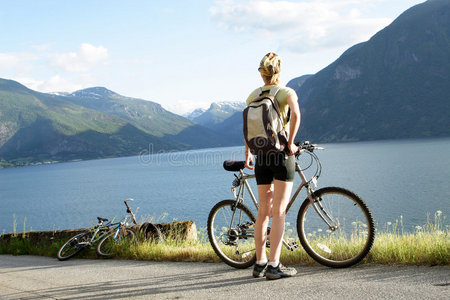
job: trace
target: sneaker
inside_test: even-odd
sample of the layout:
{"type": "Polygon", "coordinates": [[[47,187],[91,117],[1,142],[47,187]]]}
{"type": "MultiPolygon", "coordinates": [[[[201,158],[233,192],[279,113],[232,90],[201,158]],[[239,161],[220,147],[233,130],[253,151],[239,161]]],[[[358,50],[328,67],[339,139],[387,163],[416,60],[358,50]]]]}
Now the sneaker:
{"type": "Polygon", "coordinates": [[[294,276],[297,272],[295,268],[289,268],[284,266],[280,263],[277,267],[273,267],[270,265],[267,266],[266,274],[266,278],[269,280],[273,280],[282,278],[294,276]]]}
{"type": "Polygon", "coordinates": [[[259,265],[255,263],[253,271],[253,277],[257,278],[265,276],[266,271],[267,263],[263,265],[259,265]]]}

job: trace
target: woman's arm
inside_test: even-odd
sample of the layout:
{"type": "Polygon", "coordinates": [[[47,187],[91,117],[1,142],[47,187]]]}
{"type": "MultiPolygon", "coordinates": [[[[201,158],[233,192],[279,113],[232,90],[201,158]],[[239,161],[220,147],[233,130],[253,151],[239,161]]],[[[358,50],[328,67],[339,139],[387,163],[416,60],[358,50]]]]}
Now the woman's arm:
{"type": "Polygon", "coordinates": [[[297,152],[298,151],[298,147],[294,144],[294,140],[300,126],[301,120],[301,115],[297,97],[296,93],[292,93],[294,94],[289,95],[287,99],[287,103],[291,111],[291,116],[289,130],[289,141],[288,139],[289,154],[293,154],[297,152]]]}
{"type": "Polygon", "coordinates": [[[254,169],[253,164],[253,155],[252,155],[245,139],[244,138],[245,146],[245,167],[251,170],[253,170],[254,169]]]}

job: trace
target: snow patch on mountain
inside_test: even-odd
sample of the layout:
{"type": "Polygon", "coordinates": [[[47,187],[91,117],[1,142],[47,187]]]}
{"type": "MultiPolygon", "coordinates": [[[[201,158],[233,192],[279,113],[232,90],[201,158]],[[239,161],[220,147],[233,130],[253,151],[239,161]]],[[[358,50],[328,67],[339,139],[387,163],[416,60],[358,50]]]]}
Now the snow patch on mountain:
{"type": "Polygon", "coordinates": [[[192,120],[198,117],[204,113],[205,111],[206,113],[206,109],[200,108],[198,108],[193,111],[189,113],[183,114],[183,117],[188,118],[186,119],[192,120]]]}
{"type": "Polygon", "coordinates": [[[89,88],[77,91],[74,92],[67,96],[83,98],[100,99],[107,97],[118,95],[116,93],[103,87],[92,87],[94,88],[89,88]]]}

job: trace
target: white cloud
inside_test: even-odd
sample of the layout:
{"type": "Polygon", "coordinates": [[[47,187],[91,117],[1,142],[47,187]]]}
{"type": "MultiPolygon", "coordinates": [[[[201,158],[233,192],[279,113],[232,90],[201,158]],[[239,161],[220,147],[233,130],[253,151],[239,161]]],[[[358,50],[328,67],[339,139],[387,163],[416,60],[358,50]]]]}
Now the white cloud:
{"type": "Polygon", "coordinates": [[[13,76],[11,79],[18,82],[22,84],[28,88],[34,90],[38,90],[38,88],[36,88],[44,82],[29,77],[19,76],[13,76]]]}
{"type": "Polygon", "coordinates": [[[17,55],[4,53],[0,53],[0,68],[10,68],[15,66],[19,63],[20,59],[17,55]]]}
{"type": "Polygon", "coordinates": [[[31,61],[37,60],[38,58],[39,57],[31,53],[27,53],[23,52],[24,53],[0,53],[0,68],[16,68],[20,67],[23,63],[28,63],[31,61]]]}
{"type": "Polygon", "coordinates": [[[105,47],[101,46],[97,47],[86,43],[80,45],[78,52],[72,52],[59,54],[55,54],[52,61],[52,65],[63,69],[70,72],[86,72],[99,65],[100,64],[105,62],[108,57],[108,51],[105,47]]]}
{"type": "Polygon", "coordinates": [[[195,109],[202,108],[206,109],[210,107],[211,103],[212,102],[200,101],[194,101],[178,100],[173,103],[169,104],[163,104],[163,107],[168,110],[174,113],[181,115],[194,111],[195,109]]]}
{"type": "Polygon", "coordinates": [[[50,78],[46,80],[37,80],[33,78],[21,76],[17,76],[12,78],[14,80],[20,83],[33,90],[42,92],[46,93],[53,92],[70,92],[78,90],[83,88],[83,85],[63,78],[59,75],[55,75],[50,78]]]}
{"type": "Polygon", "coordinates": [[[77,82],[67,80],[58,75],[55,75],[48,80],[44,82],[41,83],[37,88],[37,90],[44,92],[70,92],[81,89],[84,87],[82,85],[75,83],[77,82]]]}
{"type": "Polygon", "coordinates": [[[41,52],[49,50],[51,47],[51,45],[49,44],[38,44],[36,45],[32,45],[31,48],[37,51],[41,52]]]}
{"type": "Polygon", "coordinates": [[[280,1],[240,1],[229,0],[217,2],[210,10],[213,20],[223,27],[240,32],[254,32],[278,41],[280,48],[285,48],[298,53],[314,52],[318,50],[352,45],[366,40],[393,20],[389,18],[377,18],[365,16],[361,10],[371,3],[368,1],[340,0],[280,1]]]}

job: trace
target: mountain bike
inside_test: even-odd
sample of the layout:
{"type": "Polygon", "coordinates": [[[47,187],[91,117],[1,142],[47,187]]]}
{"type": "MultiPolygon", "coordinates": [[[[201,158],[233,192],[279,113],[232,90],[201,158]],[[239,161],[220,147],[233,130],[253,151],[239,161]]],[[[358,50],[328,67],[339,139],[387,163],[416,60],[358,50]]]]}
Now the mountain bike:
{"type": "MultiPolygon", "coordinates": [[[[369,252],[373,244],[375,236],[375,229],[374,222],[371,212],[365,202],[357,195],[350,190],[338,187],[326,187],[317,189],[317,181],[321,174],[322,168],[319,158],[313,151],[323,149],[306,141],[299,145],[299,151],[296,155],[296,173],[300,176],[301,182],[287,205],[286,213],[289,211],[302,189],[306,189],[307,196],[300,208],[297,215],[297,231],[300,242],[305,251],[317,262],[328,267],[341,268],[352,266],[361,261],[369,252]],[[309,165],[301,170],[298,160],[301,155],[308,155],[310,159],[309,165]],[[307,168],[313,175],[308,180],[304,172],[307,168]]],[[[212,209],[209,214],[207,228],[209,240],[216,254],[227,264],[236,268],[246,268],[252,266],[256,260],[254,240],[255,215],[244,203],[244,193],[246,189],[257,211],[258,203],[248,182],[256,176],[243,173],[245,161],[224,161],[225,170],[235,172],[235,178],[232,184],[234,199],[220,201],[212,209]]],[[[292,251],[299,247],[296,241],[290,242],[283,238],[283,245],[292,251]]],[[[270,248],[270,239],[266,244],[270,248]]],[[[268,237],[270,232],[269,226],[268,237]]]]}
{"type": "Polygon", "coordinates": [[[97,248],[97,253],[102,256],[111,256],[113,245],[119,243],[121,240],[126,239],[133,240],[135,236],[134,232],[126,227],[131,219],[134,224],[137,224],[135,217],[128,204],[129,201],[133,201],[133,199],[123,200],[127,208],[127,214],[121,221],[113,223],[114,219],[111,222],[104,218],[98,217],[98,224],[88,230],[69,239],[59,250],[56,257],[60,260],[66,260],[76,255],[82,250],[95,244],[100,241],[97,248]]]}

